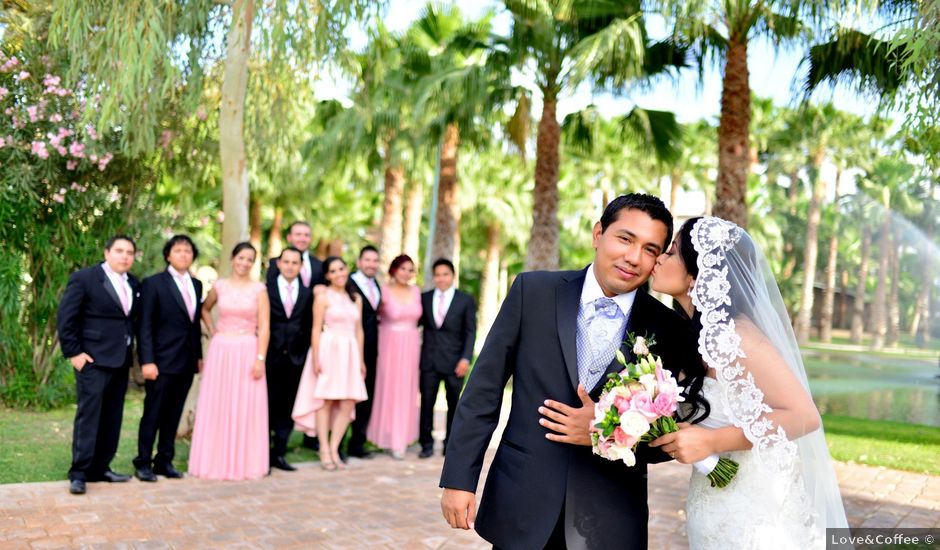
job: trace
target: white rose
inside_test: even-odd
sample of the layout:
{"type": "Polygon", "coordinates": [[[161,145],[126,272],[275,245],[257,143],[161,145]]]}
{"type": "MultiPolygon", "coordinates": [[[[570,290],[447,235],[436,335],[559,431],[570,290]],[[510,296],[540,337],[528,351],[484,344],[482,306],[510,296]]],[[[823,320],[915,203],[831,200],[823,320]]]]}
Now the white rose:
{"type": "Polygon", "coordinates": [[[638,438],[649,431],[650,426],[647,420],[641,413],[633,411],[628,411],[620,416],[620,428],[628,435],[635,438],[638,438]]]}
{"type": "Polygon", "coordinates": [[[654,374],[645,374],[640,376],[639,381],[650,395],[651,397],[655,395],[657,386],[656,378],[654,374]]]}
{"type": "Polygon", "coordinates": [[[629,467],[635,466],[636,458],[630,447],[620,447],[612,444],[608,451],[608,459],[616,461],[616,460],[620,460],[629,467]]]}
{"type": "Polygon", "coordinates": [[[637,337],[634,344],[633,348],[633,352],[637,357],[644,356],[649,354],[649,350],[647,346],[646,341],[644,337],[637,337]]]}

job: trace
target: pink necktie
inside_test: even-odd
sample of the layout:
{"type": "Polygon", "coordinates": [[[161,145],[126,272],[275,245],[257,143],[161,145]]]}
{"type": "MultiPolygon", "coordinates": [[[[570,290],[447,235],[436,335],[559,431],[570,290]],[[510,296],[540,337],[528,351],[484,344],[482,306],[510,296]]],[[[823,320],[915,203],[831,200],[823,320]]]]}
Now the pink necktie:
{"type": "Polygon", "coordinates": [[[377,305],[377,296],[375,283],[373,279],[368,279],[369,281],[368,287],[370,304],[371,304],[373,309],[375,309],[377,305]]]}
{"type": "Polygon", "coordinates": [[[293,284],[288,282],[287,287],[286,299],[284,305],[285,312],[287,317],[291,317],[292,310],[294,305],[294,301],[292,296],[292,292],[293,284]]]}
{"type": "Polygon", "coordinates": [[[310,268],[308,262],[303,262],[300,272],[301,278],[303,282],[304,286],[310,287],[310,268]]]}
{"type": "Polygon", "coordinates": [[[177,280],[178,280],[180,289],[189,317],[191,321],[194,319],[195,309],[192,298],[191,298],[186,280],[183,275],[174,275],[177,280]]]}
{"type": "Polygon", "coordinates": [[[129,314],[129,310],[130,304],[128,293],[126,288],[127,284],[121,276],[119,286],[120,290],[120,298],[122,306],[123,312],[127,315],[129,314]]]}
{"type": "Polygon", "coordinates": [[[439,293],[439,301],[437,311],[437,325],[439,329],[442,325],[446,314],[445,303],[445,297],[444,293],[439,293]]]}

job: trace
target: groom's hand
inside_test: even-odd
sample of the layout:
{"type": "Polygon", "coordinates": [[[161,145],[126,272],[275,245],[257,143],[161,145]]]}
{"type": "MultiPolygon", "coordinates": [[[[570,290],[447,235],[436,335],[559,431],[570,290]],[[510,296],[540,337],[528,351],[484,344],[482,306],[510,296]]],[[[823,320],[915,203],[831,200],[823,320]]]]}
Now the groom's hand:
{"type": "Polygon", "coordinates": [[[476,512],[476,507],[475,494],[471,492],[456,489],[444,488],[441,500],[441,505],[442,513],[445,519],[452,528],[467,529],[473,529],[476,512]]]}
{"type": "Polygon", "coordinates": [[[546,417],[538,420],[542,426],[557,433],[546,433],[546,438],[552,441],[577,445],[591,446],[592,442],[590,434],[590,427],[594,417],[594,403],[582,385],[578,385],[578,395],[581,401],[581,407],[574,407],[552,400],[546,400],[543,407],[539,407],[539,413],[546,417]]]}

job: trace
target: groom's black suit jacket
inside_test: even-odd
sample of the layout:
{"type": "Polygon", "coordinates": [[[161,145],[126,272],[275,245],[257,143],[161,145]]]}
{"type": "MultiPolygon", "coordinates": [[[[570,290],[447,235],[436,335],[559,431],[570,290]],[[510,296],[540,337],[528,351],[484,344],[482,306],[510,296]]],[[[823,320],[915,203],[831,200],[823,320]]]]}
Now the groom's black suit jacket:
{"type": "MultiPolygon", "coordinates": [[[[476,532],[499,548],[543,549],[564,510],[565,533],[569,548],[646,548],[648,519],[646,464],[669,460],[663,452],[641,445],[634,468],[593,455],[591,448],[553,442],[545,439],[546,429],[540,426],[538,409],[547,398],[580,407],[576,389],[578,384],[576,334],[579,303],[586,270],[561,272],[530,272],[517,277],[491,329],[460,400],[451,431],[440,486],[476,492],[485,452],[499,418],[504,386],[513,377],[511,413],[487,478],[475,524],[476,532]]],[[[683,320],[640,288],[636,295],[626,330],[638,335],[655,335],[657,344],[651,351],[661,356],[665,367],[676,373],[694,359],[695,344],[683,320]]],[[[606,380],[606,374],[590,392],[596,401],[606,380]]],[[[621,367],[614,359],[606,373],[618,372],[621,367]]],[[[632,352],[625,345],[621,350],[632,361],[632,352]]]]}
{"type": "Polygon", "coordinates": [[[139,323],[138,357],[141,364],[156,363],[161,374],[196,374],[198,361],[202,357],[201,333],[202,285],[201,280],[191,277],[196,299],[194,318],[190,320],[182,295],[172,275],[167,270],[143,280],[141,295],[141,313],[139,323]]]}

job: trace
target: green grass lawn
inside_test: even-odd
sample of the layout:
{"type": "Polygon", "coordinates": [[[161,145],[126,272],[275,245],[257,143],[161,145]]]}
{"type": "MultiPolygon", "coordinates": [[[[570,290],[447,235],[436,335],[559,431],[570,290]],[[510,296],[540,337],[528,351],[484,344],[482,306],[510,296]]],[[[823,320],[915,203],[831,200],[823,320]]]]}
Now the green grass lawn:
{"type": "MultiPolygon", "coordinates": [[[[71,460],[71,436],[75,405],[60,409],[42,412],[24,411],[0,408],[0,432],[2,439],[0,446],[0,483],[14,483],[32,481],[45,481],[66,479],[71,460]]],[[[143,392],[129,390],[126,399],[121,438],[117,454],[112,463],[112,470],[123,473],[133,473],[132,460],[136,454],[137,432],[143,406],[143,392]]],[[[301,447],[302,434],[295,432],[289,444],[289,452],[286,458],[290,462],[301,462],[319,460],[316,452],[301,447]]],[[[185,472],[190,446],[189,440],[177,439],[174,465],[185,472]]]]}
{"type": "MultiPolygon", "coordinates": [[[[823,419],[832,456],[837,460],[930,474],[940,476],[940,428],[928,426],[825,415],[823,419]]],[[[0,408],[0,431],[3,435],[0,447],[0,483],[59,480],[65,479],[70,464],[72,423],[75,407],[71,406],[57,410],[42,412],[23,411],[0,408]]],[[[120,447],[111,467],[116,471],[130,474],[133,470],[131,461],[136,452],[136,436],[143,401],[141,392],[129,391],[126,403],[120,447]]],[[[317,453],[300,446],[302,435],[295,432],[292,437],[287,458],[291,463],[318,460],[317,453]]],[[[177,440],[175,465],[184,471],[189,451],[189,440],[177,440]]]]}

